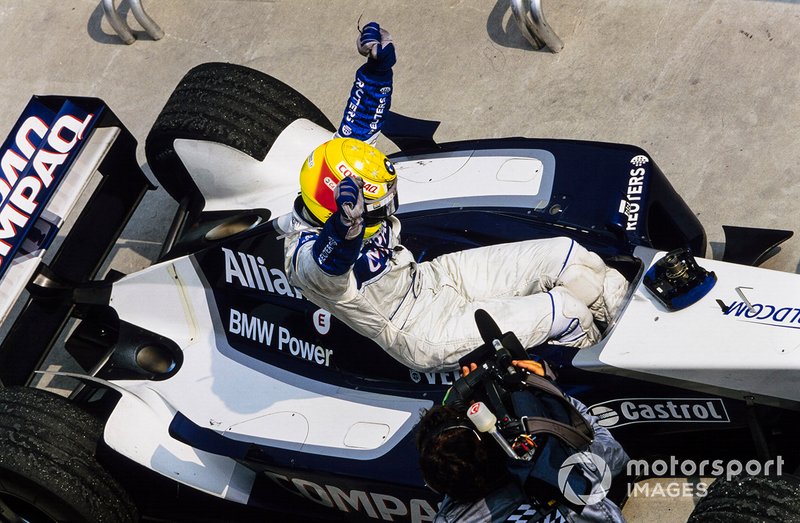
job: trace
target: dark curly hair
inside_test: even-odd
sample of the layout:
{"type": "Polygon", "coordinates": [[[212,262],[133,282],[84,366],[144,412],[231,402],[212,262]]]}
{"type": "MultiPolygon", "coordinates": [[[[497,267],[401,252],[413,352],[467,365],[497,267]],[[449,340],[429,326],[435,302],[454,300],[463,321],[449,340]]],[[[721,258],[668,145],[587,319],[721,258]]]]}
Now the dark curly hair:
{"type": "Polygon", "coordinates": [[[496,443],[486,435],[479,436],[466,416],[451,407],[438,405],[423,413],[417,429],[417,437],[416,442],[419,453],[419,462],[422,473],[428,486],[440,494],[446,494],[458,502],[474,502],[484,497],[509,478],[505,455],[496,443]]]}

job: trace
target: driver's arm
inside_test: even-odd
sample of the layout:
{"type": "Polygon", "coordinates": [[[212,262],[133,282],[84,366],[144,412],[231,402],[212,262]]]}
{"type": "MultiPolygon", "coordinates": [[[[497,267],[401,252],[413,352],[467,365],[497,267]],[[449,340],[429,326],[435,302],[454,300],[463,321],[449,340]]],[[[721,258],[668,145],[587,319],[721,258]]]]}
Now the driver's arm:
{"type": "Polygon", "coordinates": [[[330,216],[319,233],[302,233],[292,259],[293,271],[297,278],[299,286],[305,290],[311,290],[330,299],[336,298],[343,299],[354,291],[355,284],[351,275],[351,270],[361,252],[364,234],[363,215],[364,211],[363,180],[357,176],[343,178],[335,188],[334,195],[338,210],[330,216]]]}
{"type": "Polygon", "coordinates": [[[345,138],[354,138],[374,144],[383,124],[383,120],[390,107],[392,90],[392,66],[396,63],[395,49],[390,35],[375,22],[370,22],[362,28],[357,43],[358,52],[367,58],[367,62],[357,70],[355,80],[336,135],[345,138]]]}

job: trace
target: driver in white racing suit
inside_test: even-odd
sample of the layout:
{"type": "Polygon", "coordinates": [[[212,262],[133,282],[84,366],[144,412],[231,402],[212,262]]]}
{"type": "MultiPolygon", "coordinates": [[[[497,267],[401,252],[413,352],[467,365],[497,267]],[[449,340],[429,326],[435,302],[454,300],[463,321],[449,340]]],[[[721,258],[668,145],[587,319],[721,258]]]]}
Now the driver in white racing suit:
{"type": "Polygon", "coordinates": [[[400,221],[393,215],[398,205],[396,172],[391,162],[374,147],[384,114],[389,110],[395,49],[387,32],[373,22],[365,26],[358,41],[358,50],[369,58],[358,71],[337,137],[313,150],[300,172],[301,195],[292,214],[277,221],[285,236],[286,270],[292,284],[301,288],[305,296],[359,333],[375,341],[392,356],[414,370],[425,371],[456,369],[458,359],[482,343],[474,318],[475,309],[486,309],[504,331],[514,331],[526,347],[549,341],[583,348],[596,342],[600,335],[594,319],[607,323],[615,315],[628,284],[616,270],[607,267],[600,258],[569,238],[531,240],[450,253],[420,264],[400,242],[400,221]]]}

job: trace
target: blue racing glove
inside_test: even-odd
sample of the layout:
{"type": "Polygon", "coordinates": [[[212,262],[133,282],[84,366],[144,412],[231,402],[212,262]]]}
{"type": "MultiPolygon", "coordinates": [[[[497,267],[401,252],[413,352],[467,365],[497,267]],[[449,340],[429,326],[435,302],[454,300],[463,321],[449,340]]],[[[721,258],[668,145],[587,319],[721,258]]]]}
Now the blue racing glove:
{"type": "Polygon", "coordinates": [[[360,54],[368,58],[368,66],[377,71],[389,71],[396,62],[396,56],[394,47],[391,36],[388,31],[381,29],[377,22],[370,22],[363,27],[357,40],[357,48],[360,54]]]}
{"type": "Polygon", "coordinates": [[[364,230],[363,221],[363,215],[365,211],[363,192],[363,180],[357,176],[343,178],[334,189],[334,196],[338,209],[326,222],[314,243],[312,250],[316,262],[323,271],[331,275],[341,275],[350,270],[357,259],[361,250],[364,230]]]}
{"type": "Polygon", "coordinates": [[[332,217],[338,221],[333,225],[337,233],[341,235],[345,240],[351,240],[359,236],[363,230],[363,215],[365,211],[365,204],[363,194],[363,189],[364,181],[358,176],[349,176],[340,181],[334,189],[334,197],[339,211],[332,217]]]}

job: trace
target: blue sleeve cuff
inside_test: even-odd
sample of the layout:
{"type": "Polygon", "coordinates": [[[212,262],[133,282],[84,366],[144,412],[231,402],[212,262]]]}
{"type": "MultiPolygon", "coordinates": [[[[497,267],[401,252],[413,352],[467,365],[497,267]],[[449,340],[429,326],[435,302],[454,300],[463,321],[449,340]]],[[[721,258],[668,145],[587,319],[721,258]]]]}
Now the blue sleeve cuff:
{"type": "Polygon", "coordinates": [[[340,222],[337,211],[326,222],[312,248],[314,259],[318,266],[326,273],[335,276],[344,274],[350,270],[356,261],[360,253],[363,239],[363,228],[360,235],[350,240],[345,239],[344,232],[338,230],[337,226],[340,222]]]}
{"type": "Polygon", "coordinates": [[[381,130],[385,115],[389,110],[391,104],[392,84],[393,74],[391,69],[384,71],[376,70],[372,62],[367,62],[358,69],[352,89],[338,131],[339,136],[366,141],[381,130]]]}

